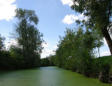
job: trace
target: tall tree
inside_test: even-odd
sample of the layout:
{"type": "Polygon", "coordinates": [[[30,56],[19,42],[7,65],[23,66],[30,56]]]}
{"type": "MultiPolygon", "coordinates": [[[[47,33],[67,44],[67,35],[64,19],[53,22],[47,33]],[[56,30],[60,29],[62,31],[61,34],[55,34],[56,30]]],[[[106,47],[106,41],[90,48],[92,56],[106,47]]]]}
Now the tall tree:
{"type": "Polygon", "coordinates": [[[29,67],[30,66],[33,64],[34,64],[35,58],[34,59],[35,55],[40,56],[40,55],[42,48],[41,44],[42,42],[42,35],[36,27],[36,26],[38,22],[38,18],[35,13],[34,11],[30,10],[17,9],[17,14],[16,16],[18,20],[18,24],[17,25],[16,30],[18,37],[17,37],[19,45],[20,45],[20,48],[21,46],[23,51],[23,55],[25,58],[26,63],[29,67]]]}
{"type": "Polygon", "coordinates": [[[91,72],[92,74],[92,63],[94,56],[95,58],[94,54],[94,50],[96,47],[100,47],[102,44],[102,43],[99,39],[101,38],[97,36],[99,35],[96,35],[96,32],[92,30],[88,30],[88,28],[85,32],[82,28],[79,28],[77,32],[75,30],[67,29],[65,33],[65,36],[60,38],[62,39],[59,42],[58,47],[56,51],[56,53],[55,64],[60,67],[65,67],[63,68],[71,69],[75,71],[77,71],[81,73],[83,73],[88,76],[89,76],[91,72]]]}
{"type": "Polygon", "coordinates": [[[111,54],[112,54],[112,40],[109,33],[111,24],[112,23],[111,19],[112,15],[112,0],[73,0],[74,4],[73,3],[72,9],[73,9],[78,12],[81,13],[82,13],[86,16],[88,16],[88,21],[85,21],[85,23],[87,26],[88,27],[93,29],[97,29],[97,30],[101,31],[102,34],[105,38],[108,44],[111,54]]]}

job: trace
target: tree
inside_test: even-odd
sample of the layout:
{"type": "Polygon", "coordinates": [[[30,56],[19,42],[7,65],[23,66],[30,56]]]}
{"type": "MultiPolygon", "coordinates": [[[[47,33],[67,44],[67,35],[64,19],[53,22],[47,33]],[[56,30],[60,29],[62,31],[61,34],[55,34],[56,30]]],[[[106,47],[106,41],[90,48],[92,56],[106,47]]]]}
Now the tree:
{"type": "Polygon", "coordinates": [[[78,72],[79,72],[87,76],[89,76],[93,74],[93,71],[91,71],[95,68],[93,66],[93,62],[95,55],[94,57],[94,52],[93,52],[96,47],[100,47],[102,43],[101,42],[99,39],[101,38],[97,36],[99,35],[96,35],[96,31],[88,29],[85,30],[85,31],[81,28],[79,28],[77,32],[71,29],[67,29],[65,33],[65,36],[61,38],[58,45],[58,49],[56,51],[55,62],[57,66],[68,69],[78,72]]]}
{"type": "Polygon", "coordinates": [[[92,29],[96,29],[100,31],[101,31],[101,33],[105,38],[108,44],[111,54],[112,54],[112,40],[109,33],[110,29],[109,25],[110,26],[112,22],[111,23],[112,11],[112,0],[73,0],[74,4],[72,7],[72,9],[80,13],[83,13],[86,17],[87,15],[88,19],[87,21],[83,21],[83,24],[84,22],[86,26],[92,29]]]}
{"type": "Polygon", "coordinates": [[[3,42],[5,38],[3,38],[0,34],[0,52],[2,50],[4,46],[3,42]]]}
{"type": "Polygon", "coordinates": [[[19,45],[22,49],[24,58],[25,58],[26,65],[29,67],[33,65],[34,65],[34,63],[36,60],[35,56],[37,56],[37,60],[39,58],[42,48],[42,46],[41,46],[43,39],[42,41],[42,36],[43,36],[36,27],[36,26],[38,23],[38,19],[34,11],[30,10],[17,9],[16,12],[17,12],[16,17],[18,19],[18,23],[16,28],[16,32],[18,36],[17,38],[18,40],[19,45]]]}

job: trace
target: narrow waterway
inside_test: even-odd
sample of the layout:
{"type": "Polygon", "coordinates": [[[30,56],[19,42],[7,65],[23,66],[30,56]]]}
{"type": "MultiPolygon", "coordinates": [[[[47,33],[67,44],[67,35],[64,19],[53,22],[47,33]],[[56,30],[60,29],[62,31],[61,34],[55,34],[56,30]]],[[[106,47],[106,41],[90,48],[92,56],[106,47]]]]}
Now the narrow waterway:
{"type": "Polygon", "coordinates": [[[11,71],[7,72],[1,72],[0,75],[0,86],[112,86],[110,85],[101,83],[101,82],[98,81],[100,80],[89,78],[87,78],[82,75],[78,74],[77,73],[66,70],[60,68],[54,67],[41,67],[41,68],[26,70],[11,71]]]}

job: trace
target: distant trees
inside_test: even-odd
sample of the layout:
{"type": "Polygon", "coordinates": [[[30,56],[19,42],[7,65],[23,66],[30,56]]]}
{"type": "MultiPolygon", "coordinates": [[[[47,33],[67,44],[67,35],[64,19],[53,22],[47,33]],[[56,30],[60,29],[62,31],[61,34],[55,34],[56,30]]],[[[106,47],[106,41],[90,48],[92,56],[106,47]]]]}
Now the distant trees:
{"type": "Polygon", "coordinates": [[[55,65],[54,61],[55,63],[54,59],[55,61],[55,56],[53,55],[51,55],[45,58],[41,58],[41,66],[54,66],[55,65]]]}
{"type": "Polygon", "coordinates": [[[111,19],[112,15],[112,0],[73,0],[74,4],[72,7],[72,9],[76,11],[77,12],[82,13],[89,18],[87,19],[89,20],[85,21],[83,20],[82,22],[84,26],[85,24],[87,28],[95,29],[99,31],[100,33],[101,31],[100,35],[101,33],[105,38],[107,42],[110,49],[111,55],[112,53],[112,40],[109,33],[110,33],[112,24],[110,23],[112,23],[111,19]]]}

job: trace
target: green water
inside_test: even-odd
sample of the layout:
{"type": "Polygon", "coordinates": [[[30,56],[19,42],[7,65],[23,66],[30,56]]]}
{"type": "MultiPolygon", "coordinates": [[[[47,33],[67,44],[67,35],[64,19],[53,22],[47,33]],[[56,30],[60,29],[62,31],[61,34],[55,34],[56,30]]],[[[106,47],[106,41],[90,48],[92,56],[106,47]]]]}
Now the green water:
{"type": "Polygon", "coordinates": [[[74,72],[73,72],[66,70],[55,67],[41,67],[41,68],[26,70],[12,71],[8,72],[0,73],[0,86],[110,86],[112,85],[104,84],[100,82],[96,79],[87,78],[81,75],[74,72]]]}

